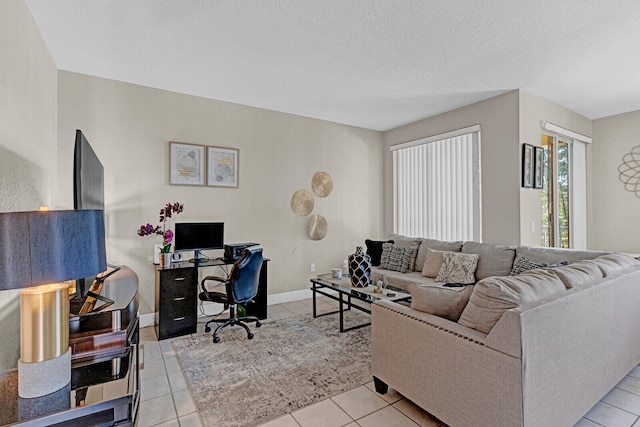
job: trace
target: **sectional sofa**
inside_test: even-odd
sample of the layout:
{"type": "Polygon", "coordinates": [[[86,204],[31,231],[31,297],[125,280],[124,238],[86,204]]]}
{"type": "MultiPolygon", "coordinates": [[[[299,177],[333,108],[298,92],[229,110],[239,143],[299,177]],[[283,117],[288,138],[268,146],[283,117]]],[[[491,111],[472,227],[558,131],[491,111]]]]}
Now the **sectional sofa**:
{"type": "Polygon", "coordinates": [[[414,297],[410,306],[380,300],[372,305],[372,371],[378,392],[385,393],[389,386],[452,427],[506,426],[573,426],[595,404],[640,362],[640,261],[626,255],[602,252],[488,245],[472,242],[447,242],[425,239],[411,239],[398,235],[389,237],[398,245],[417,245],[415,266],[412,271],[402,273],[376,268],[372,275],[386,276],[390,285],[408,290],[414,297]],[[443,287],[444,283],[422,275],[424,264],[435,249],[466,254],[477,260],[474,286],[443,287]],[[530,269],[510,275],[523,257],[530,269]]]}

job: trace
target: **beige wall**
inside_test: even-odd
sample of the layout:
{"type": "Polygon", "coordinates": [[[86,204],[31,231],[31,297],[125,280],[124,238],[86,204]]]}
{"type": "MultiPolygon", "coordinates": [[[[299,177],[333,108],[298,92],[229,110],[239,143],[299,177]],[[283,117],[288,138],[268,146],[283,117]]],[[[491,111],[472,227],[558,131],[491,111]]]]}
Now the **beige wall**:
{"type": "MultiPolygon", "coordinates": [[[[161,242],[159,237],[137,237],[136,230],[142,223],[157,223],[159,210],[165,202],[184,202],[185,212],[176,218],[180,221],[224,221],[226,242],[257,241],[265,246],[264,255],[272,259],[269,268],[269,294],[309,289],[310,263],[315,263],[318,273],[342,264],[342,260],[367,238],[382,234],[382,133],[291,115],[66,72],[59,72],[59,197],[60,207],[72,207],[72,151],[75,129],[81,129],[103,163],[105,172],[105,210],[107,225],[107,254],[110,262],[129,265],[140,276],[141,314],[153,312],[154,301],[152,255],[153,244],[161,242]],[[232,147],[240,149],[239,188],[168,186],[169,141],[232,147]],[[326,239],[312,242],[308,237],[309,217],[297,217],[290,209],[290,198],[297,189],[310,189],[312,175],[318,171],[326,171],[333,177],[334,191],[328,198],[316,198],[314,212],[327,218],[329,229],[326,239]]],[[[222,253],[210,252],[215,257],[222,253]]]]}
{"type": "MultiPolygon", "coordinates": [[[[42,205],[50,205],[55,198],[56,160],[56,126],[57,70],[54,62],[23,0],[2,0],[0,6],[0,122],[0,212],[33,210],[42,205]]],[[[1,291],[0,296],[0,341],[2,345],[0,352],[0,371],[17,366],[19,355],[19,295],[17,291],[1,291]]]]}
{"type": "MultiPolygon", "coordinates": [[[[519,142],[540,146],[542,133],[540,122],[546,121],[584,135],[592,136],[592,124],[591,120],[572,111],[556,103],[524,91],[520,89],[519,108],[519,121],[520,135],[519,142]]],[[[520,244],[525,245],[532,245],[539,246],[541,242],[541,189],[520,188],[520,244]],[[533,223],[533,231],[530,230],[533,223]]],[[[590,170],[590,149],[587,145],[587,175],[590,170]]],[[[522,150],[520,146],[518,159],[520,159],[522,150]]],[[[586,198],[589,207],[589,193],[586,198]]],[[[521,169],[521,160],[518,165],[521,169]]],[[[591,215],[587,215],[588,221],[591,215]]]]}
{"type": "Polygon", "coordinates": [[[56,158],[56,134],[57,68],[24,1],[18,0],[5,0],[0,3],[0,55],[2,63],[0,67],[0,171],[0,212],[38,209],[39,206],[51,204],[55,198],[56,158]]]}
{"type": "Polygon", "coordinates": [[[419,139],[478,124],[481,126],[482,212],[482,238],[485,243],[508,244],[518,244],[520,237],[519,200],[519,185],[518,95],[518,91],[513,91],[506,94],[392,130],[385,133],[384,168],[385,212],[385,233],[391,232],[393,225],[392,202],[392,155],[388,148],[392,145],[419,139]]]}
{"type": "Polygon", "coordinates": [[[640,111],[637,111],[595,120],[593,124],[592,164],[592,205],[591,210],[593,219],[590,236],[591,246],[609,250],[640,254],[640,228],[638,224],[640,216],[640,194],[635,194],[626,190],[624,185],[619,178],[618,168],[621,164],[625,155],[631,152],[632,148],[640,145],[640,111]]]}

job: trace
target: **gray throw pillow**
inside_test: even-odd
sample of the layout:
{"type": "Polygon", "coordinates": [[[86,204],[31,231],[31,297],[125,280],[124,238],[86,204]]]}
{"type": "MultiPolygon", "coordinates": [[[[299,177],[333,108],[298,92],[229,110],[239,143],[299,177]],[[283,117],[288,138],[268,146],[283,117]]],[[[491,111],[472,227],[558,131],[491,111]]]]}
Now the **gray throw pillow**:
{"type": "Polygon", "coordinates": [[[473,290],[473,286],[458,287],[454,288],[437,286],[423,286],[413,283],[409,283],[408,288],[412,298],[411,303],[411,307],[416,310],[428,313],[454,321],[458,321],[460,316],[467,304],[473,290]]]}

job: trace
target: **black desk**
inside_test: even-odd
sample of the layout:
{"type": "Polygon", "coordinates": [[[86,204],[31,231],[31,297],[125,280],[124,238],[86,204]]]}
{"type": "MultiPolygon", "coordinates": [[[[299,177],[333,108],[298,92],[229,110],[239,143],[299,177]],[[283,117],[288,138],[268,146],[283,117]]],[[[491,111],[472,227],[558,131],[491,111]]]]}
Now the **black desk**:
{"type": "MultiPolygon", "coordinates": [[[[157,264],[155,268],[155,329],[159,340],[194,333],[197,329],[197,309],[199,288],[198,273],[198,268],[232,265],[234,261],[228,261],[221,259],[212,259],[208,261],[196,263],[185,261],[172,263],[169,267],[161,269],[157,264]]],[[[247,315],[255,316],[259,319],[263,320],[267,318],[267,264],[270,259],[263,259],[258,293],[253,303],[245,305],[247,315]]]]}

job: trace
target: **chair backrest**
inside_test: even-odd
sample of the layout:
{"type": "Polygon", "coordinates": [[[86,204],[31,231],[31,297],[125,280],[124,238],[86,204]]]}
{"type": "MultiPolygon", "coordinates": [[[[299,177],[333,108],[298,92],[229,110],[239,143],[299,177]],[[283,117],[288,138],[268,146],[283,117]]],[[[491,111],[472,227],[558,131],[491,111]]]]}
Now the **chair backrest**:
{"type": "Polygon", "coordinates": [[[230,279],[227,289],[227,294],[230,299],[236,303],[242,303],[250,301],[257,295],[259,283],[260,274],[263,261],[262,250],[262,246],[257,245],[245,249],[241,258],[235,262],[228,278],[230,279]]]}

